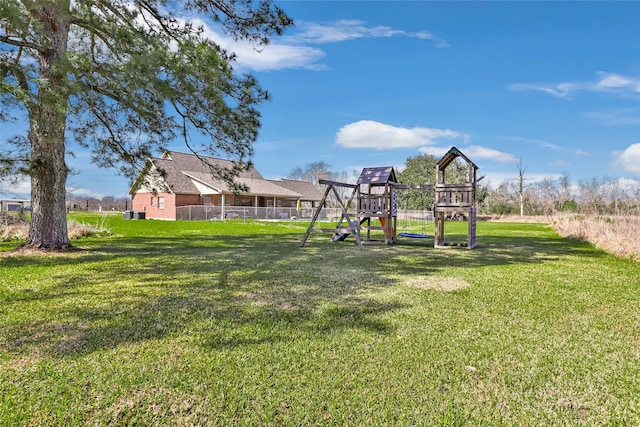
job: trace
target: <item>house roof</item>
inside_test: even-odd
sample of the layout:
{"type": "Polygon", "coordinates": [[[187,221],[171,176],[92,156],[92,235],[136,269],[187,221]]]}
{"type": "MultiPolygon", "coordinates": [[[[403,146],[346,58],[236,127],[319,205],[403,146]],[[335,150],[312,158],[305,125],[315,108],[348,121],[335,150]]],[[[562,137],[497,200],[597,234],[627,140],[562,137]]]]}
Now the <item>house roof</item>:
{"type": "MultiPolygon", "coordinates": [[[[159,158],[151,158],[141,174],[148,173],[152,169],[158,171],[161,178],[161,184],[169,188],[171,192],[178,194],[204,194],[203,189],[208,188],[217,193],[230,193],[234,191],[229,188],[228,182],[211,174],[210,165],[205,164],[202,159],[214,167],[230,169],[234,166],[232,161],[204,156],[199,157],[193,154],[188,154],[172,151],[167,151],[159,158]]],[[[294,184],[286,185],[282,181],[267,180],[251,165],[247,171],[240,171],[239,176],[234,179],[235,184],[246,185],[249,189],[247,195],[274,197],[280,197],[292,199],[311,200],[320,200],[322,196],[318,194],[316,198],[306,198],[316,196],[309,191],[305,192],[296,191],[294,184]]],[[[130,191],[130,195],[138,188],[143,177],[139,176],[130,191]]],[[[306,188],[303,184],[299,188],[306,188]]]]}
{"type": "MultiPolygon", "coordinates": [[[[300,198],[301,194],[287,189],[280,185],[275,181],[268,180],[261,178],[261,179],[241,177],[233,179],[235,183],[247,186],[250,190],[246,194],[262,196],[275,196],[293,198],[300,198]]],[[[205,186],[209,187],[219,192],[223,192],[228,193],[232,192],[227,183],[222,180],[212,178],[210,173],[184,171],[183,174],[189,178],[196,180],[205,186]]]]}
{"type": "Polygon", "coordinates": [[[302,201],[318,201],[322,199],[323,195],[312,182],[308,181],[304,181],[288,179],[282,179],[276,182],[290,190],[303,196],[299,199],[302,201]]]}

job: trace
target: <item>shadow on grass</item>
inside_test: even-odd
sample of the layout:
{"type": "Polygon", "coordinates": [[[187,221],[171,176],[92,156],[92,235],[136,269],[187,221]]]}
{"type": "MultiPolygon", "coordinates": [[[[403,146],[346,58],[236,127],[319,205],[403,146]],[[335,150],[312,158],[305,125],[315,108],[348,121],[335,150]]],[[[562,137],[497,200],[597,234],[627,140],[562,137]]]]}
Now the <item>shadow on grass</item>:
{"type": "Polygon", "coordinates": [[[353,242],[332,243],[312,236],[304,248],[298,248],[300,234],[275,235],[215,236],[104,239],[92,241],[96,248],[62,257],[7,257],[0,260],[0,268],[28,268],[35,264],[47,270],[40,289],[28,284],[2,296],[4,311],[37,310],[37,315],[22,315],[26,320],[4,325],[0,348],[13,352],[42,352],[58,357],[81,355],[126,344],[173,337],[190,340],[206,348],[232,348],[291,340],[302,335],[311,336],[338,333],[351,329],[374,334],[390,334],[395,330],[387,314],[406,308],[403,304],[381,301],[374,293],[395,285],[392,275],[439,274],[456,268],[551,262],[567,256],[602,257],[584,244],[555,238],[533,237],[482,236],[476,249],[432,249],[432,241],[405,241],[393,246],[370,246],[362,252],[353,242]]]}

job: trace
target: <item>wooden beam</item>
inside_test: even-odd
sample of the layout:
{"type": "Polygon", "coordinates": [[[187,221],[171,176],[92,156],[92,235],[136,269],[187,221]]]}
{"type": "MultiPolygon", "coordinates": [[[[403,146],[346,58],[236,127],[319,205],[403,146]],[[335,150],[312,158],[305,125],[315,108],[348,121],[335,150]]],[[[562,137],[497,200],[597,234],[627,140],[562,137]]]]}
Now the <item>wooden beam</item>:
{"type": "Polygon", "coordinates": [[[355,184],[343,183],[335,181],[320,179],[318,182],[321,184],[326,185],[344,187],[351,188],[355,188],[359,185],[355,184]]]}
{"type": "Polygon", "coordinates": [[[330,190],[332,187],[330,186],[326,188],[326,189],[319,205],[315,212],[311,222],[300,244],[300,247],[303,247],[309,235],[312,231],[313,230],[313,226],[315,223],[323,207],[330,190]]]}

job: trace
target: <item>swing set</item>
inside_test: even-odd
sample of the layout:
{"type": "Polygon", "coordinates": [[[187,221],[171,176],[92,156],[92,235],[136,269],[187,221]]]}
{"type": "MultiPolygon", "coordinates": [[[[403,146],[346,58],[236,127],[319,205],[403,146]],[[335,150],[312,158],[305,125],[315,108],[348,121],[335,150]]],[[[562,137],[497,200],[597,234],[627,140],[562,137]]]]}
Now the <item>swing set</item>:
{"type": "Polygon", "coordinates": [[[407,230],[397,234],[398,216],[398,191],[404,190],[435,191],[436,195],[433,216],[435,220],[434,247],[451,247],[444,239],[444,222],[448,216],[454,216],[459,212],[464,212],[469,223],[467,247],[472,248],[476,246],[476,212],[475,203],[477,166],[456,148],[452,147],[436,165],[436,185],[405,185],[397,183],[394,167],[376,167],[364,168],[355,184],[345,183],[321,179],[319,183],[326,186],[324,194],[299,246],[304,246],[311,232],[321,232],[332,233],[334,242],[346,240],[349,236],[353,236],[361,250],[365,250],[363,244],[397,244],[397,237],[424,239],[428,237],[425,225],[422,234],[407,230]],[[334,228],[314,228],[330,193],[333,193],[342,212],[340,219],[334,228]],[[445,178],[446,168],[459,156],[467,162],[468,174],[466,184],[447,184],[445,178]],[[340,196],[340,188],[346,188],[352,191],[344,203],[340,196]]]}

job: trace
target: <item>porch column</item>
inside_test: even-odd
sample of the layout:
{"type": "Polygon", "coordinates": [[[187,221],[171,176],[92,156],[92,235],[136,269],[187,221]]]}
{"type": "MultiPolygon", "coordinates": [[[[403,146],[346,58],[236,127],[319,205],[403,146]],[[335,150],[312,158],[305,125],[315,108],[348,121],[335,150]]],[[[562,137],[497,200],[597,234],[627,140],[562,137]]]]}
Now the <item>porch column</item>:
{"type": "Polygon", "coordinates": [[[225,219],[225,195],[223,192],[221,195],[221,219],[225,219]]]}
{"type": "Polygon", "coordinates": [[[254,218],[257,219],[258,219],[258,204],[259,200],[257,195],[255,196],[254,197],[254,218]]]}

